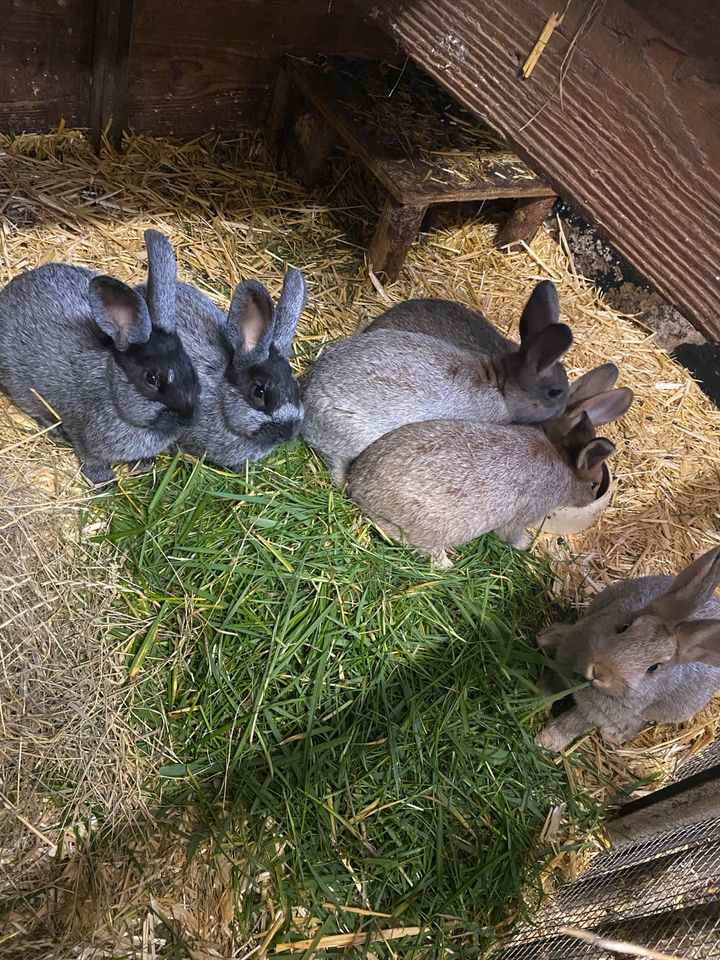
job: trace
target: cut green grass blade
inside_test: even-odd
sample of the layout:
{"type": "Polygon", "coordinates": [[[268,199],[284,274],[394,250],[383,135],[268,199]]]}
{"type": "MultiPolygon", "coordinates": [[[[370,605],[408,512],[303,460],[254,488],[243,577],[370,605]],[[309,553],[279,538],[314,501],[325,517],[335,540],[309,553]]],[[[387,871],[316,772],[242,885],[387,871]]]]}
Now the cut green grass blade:
{"type": "MultiPolygon", "coordinates": [[[[532,738],[544,705],[531,679],[542,657],[533,644],[536,631],[558,613],[550,599],[548,567],[538,559],[488,536],[465,548],[454,569],[440,574],[415,552],[381,539],[347,498],[323,479],[299,442],[237,476],[174,460],[153,490],[151,478],[129,478],[109,507],[108,537],[124,552],[127,578],[120,595],[135,620],[141,615],[149,626],[134,658],[139,723],[156,716],[171,761],[160,769],[163,803],[194,803],[200,836],[211,835],[236,865],[242,889],[254,889],[259,875],[272,878],[273,897],[291,918],[296,907],[330,934],[367,926],[324,908],[326,901],[381,912],[423,928],[487,932],[538,893],[548,850],[537,840],[552,806],[564,802],[575,822],[596,816],[589,801],[571,796],[564,770],[534,745],[532,738]]],[[[288,919],[277,935],[302,933],[288,919]]],[[[241,909],[244,924],[252,924],[252,909],[241,909]]]]}

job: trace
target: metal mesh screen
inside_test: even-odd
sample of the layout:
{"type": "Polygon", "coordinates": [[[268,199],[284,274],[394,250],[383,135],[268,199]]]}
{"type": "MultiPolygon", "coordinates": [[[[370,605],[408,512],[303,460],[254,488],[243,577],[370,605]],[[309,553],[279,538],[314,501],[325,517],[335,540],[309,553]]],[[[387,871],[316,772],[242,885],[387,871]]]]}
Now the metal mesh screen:
{"type": "MultiPolygon", "coordinates": [[[[543,906],[532,924],[523,924],[510,941],[495,949],[493,960],[616,960],[618,955],[559,932],[562,927],[579,928],[613,940],[623,941],[688,960],[720,960],[720,813],[718,809],[718,816],[631,844],[596,859],[585,874],[562,887],[543,906]]],[[[703,752],[701,770],[710,766],[703,754],[709,751],[716,761],[720,758],[720,743],[703,752]]],[[[699,771],[695,763],[692,770],[686,769],[686,776],[699,771]]]]}

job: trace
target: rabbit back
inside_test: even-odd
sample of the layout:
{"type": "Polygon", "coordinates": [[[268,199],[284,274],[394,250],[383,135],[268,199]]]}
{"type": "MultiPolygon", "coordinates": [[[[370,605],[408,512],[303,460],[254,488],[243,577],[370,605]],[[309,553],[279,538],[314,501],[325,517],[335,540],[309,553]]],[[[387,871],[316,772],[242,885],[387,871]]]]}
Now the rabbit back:
{"type": "Polygon", "coordinates": [[[476,350],[488,356],[500,357],[518,349],[518,344],[502,335],[482,314],[453,301],[442,299],[425,298],[409,300],[395,305],[373,321],[366,329],[366,333],[392,329],[412,333],[418,333],[444,340],[464,350],[476,350]]]}
{"type": "Polygon", "coordinates": [[[501,391],[487,379],[482,361],[452,345],[421,334],[386,329],[372,336],[356,335],[337,342],[326,349],[303,380],[302,388],[305,416],[302,433],[307,442],[331,462],[352,460],[377,439],[407,423],[448,418],[504,423],[511,418],[501,391]]]}
{"type": "Polygon", "coordinates": [[[347,484],[351,496],[377,524],[398,539],[435,554],[440,548],[457,547],[493,530],[501,534],[520,530],[541,520],[551,510],[573,498],[570,469],[542,433],[531,427],[473,424],[466,421],[440,420],[407,425],[377,440],[350,465],[347,484]]]}

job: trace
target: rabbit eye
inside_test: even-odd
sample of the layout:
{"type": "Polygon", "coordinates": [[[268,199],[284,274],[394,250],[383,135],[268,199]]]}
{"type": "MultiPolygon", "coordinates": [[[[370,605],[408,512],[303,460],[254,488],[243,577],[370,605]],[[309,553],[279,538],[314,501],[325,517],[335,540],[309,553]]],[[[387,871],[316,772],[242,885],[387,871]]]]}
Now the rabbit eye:
{"type": "Polygon", "coordinates": [[[621,634],[627,631],[630,625],[631,624],[628,623],[617,626],[616,626],[615,630],[616,634],[621,634]]]}
{"type": "Polygon", "coordinates": [[[149,386],[155,389],[159,387],[160,380],[160,376],[158,370],[148,370],[145,374],[145,379],[149,386]]]}
{"type": "Polygon", "coordinates": [[[265,399],[266,391],[266,387],[262,384],[256,383],[253,388],[253,397],[259,401],[263,401],[265,399]]]}
{"type": "Polygon", "coordinates": [[[654,672],[660,667],[660,663],[656,663],[648,667],[646,672],[649,674],[654,672]]]}
{"type": "Polygon", "coordinates": [[[553,388],[548,391],[549,398],[554,399],[558,398],[562,395],[563,391],[560,389],[553,388]]]}
{"type": "Polygon", "coordinates": [[[590,485],[593,492],[599,487],[599,483],[594,481],[590,483],[590,485]]]}

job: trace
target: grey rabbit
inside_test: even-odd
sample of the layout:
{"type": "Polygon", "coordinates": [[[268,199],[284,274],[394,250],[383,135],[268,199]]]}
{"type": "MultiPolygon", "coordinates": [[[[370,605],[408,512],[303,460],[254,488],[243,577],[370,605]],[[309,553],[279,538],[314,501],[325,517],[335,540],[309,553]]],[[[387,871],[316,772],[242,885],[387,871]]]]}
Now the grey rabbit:
{"type": "Polygon", "coordinates": [[[555,288],[550,284],[532,296],[523,314],[523,344],[509,353],[489,356],[422,333],[388,329],[355,335],[336,342],[321,355],[303,381],[303,396],[306,412],[302,435],[328,462],[336,482],[342,483],[348,464],[380,437],[411,422],[450,419],[495,423],[532,423],[558,415],[564,410],[568,396],[568,380],[559,358],[573,343],[570,328],[558,322],[559,310],[555,288]]]}
{"type": "MultiPolygon", "coordinates": [[[[364,328],[365,334],[382,330],[393,329],[411,333],[420,333],[442,339],[466,350],[475,350],[492,357],[500,357],[517,351],[521,346],[511,339],[504,337],[483,314],[450,300],[435,298],[421,298],[408,300],[394,305],[364,328]]],[[[519,326],[521,344],[525,345],[544,328],[546,318],[553,317],[552,322],[559,322],[559,300],[555,286],[550,280],[538,282],[531,294],[522,313],[519,326]]]]}
{"type": "Polygon", "coordinates": [[[246,462],[266,455],[281,443],[297,436],[304,417],[298,384],[288,362],[296,326],[306,301],[306,285],[303,273],[291,267],[286,273],[281,294],[276,309],[267,290],[257,281],[249,280],[239,284],[234,293],[227,316],[202,293],[187,284],[178,284],[178,311],[181,338],[200,375],[201,393],[194,420],[179,432],[178,447],[197,456],[205,455],[218,465],[235,470],[241,469],[246,462]]]}
{"type": "Polygon", "coordinates": [[[564,434],[559,428],[550,436],[537,427],[484,424],[458,420],[437,420],[408,424],[378,439],[351,464],[348,474],[348,492],[370,518],[389,535],[429,553],[440,566],[451,566],[445,550],[462,545],[492,530],[513,546],[524,547],[530,542],[525,528],[540,523],[548,513],[564,506],[583,506],[593,502],[604,479],[604,462],[616,449],[608,439],[596,438],[592,422],[585,411],[564,434]]]}
{"type": "Polygon", "coordinates": [[[143,461],[170,447],[182,425],[192,419],[199,390],[196,372],[176,332],[175,260],[164,255],[164,236],[150,229],[144,234],[148,253],[148,288],[133,288],[112,277],[72,265],[52,263],[17,276],[0,291],[0,384],[14,402],[46,428],[55,428],[59,417],[61,422],[54,432],[70,441],[80,459],[84,476],[95,485],[113,480],[113,463],[143,461]]]}
{"type": "Polygon", "coordinates": [[[720,547],[714,547],[697,559],[676,576],[645,576],[613,584],[597,596],[575,624],[555,623],[540,633],[537,644],[555,659],[560,670],[585,678],[591,685],[574,693],[574,707],[547,723],[535,740],[541,745],[557,752],[596,726],[608,741],[620,743],[635,736],[649,722],[681,723],[692,718],[720,688],[720,598],[714,592],[720,580],[720,547]]]}

